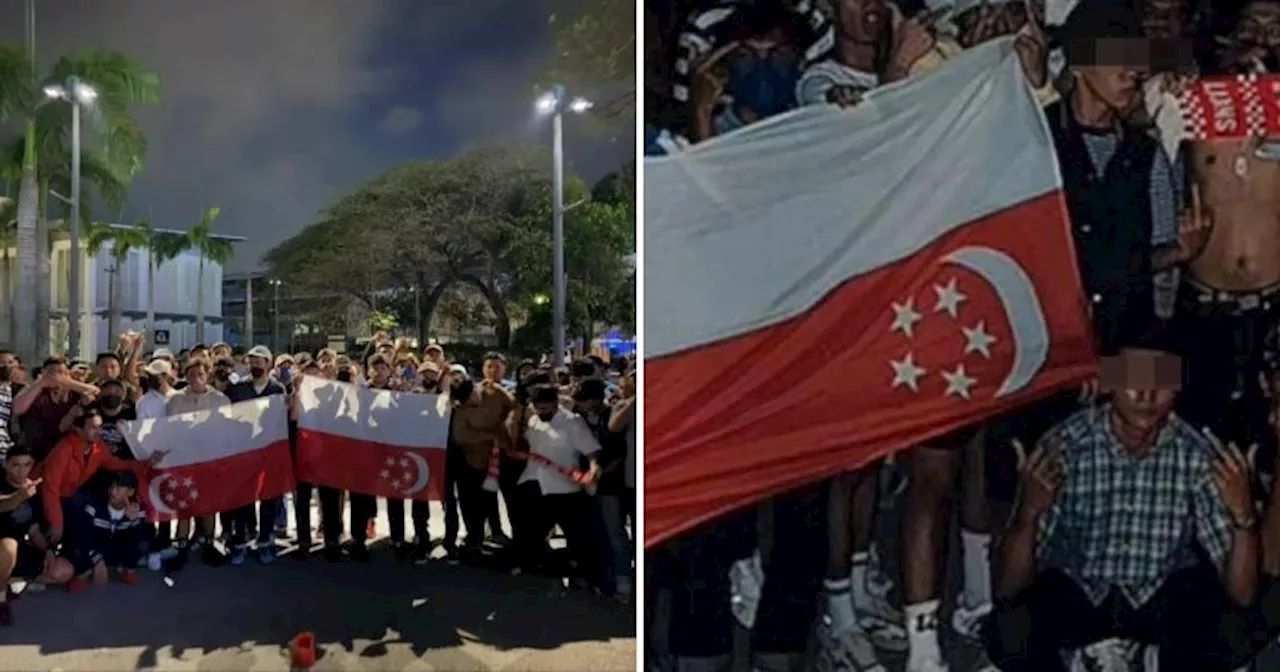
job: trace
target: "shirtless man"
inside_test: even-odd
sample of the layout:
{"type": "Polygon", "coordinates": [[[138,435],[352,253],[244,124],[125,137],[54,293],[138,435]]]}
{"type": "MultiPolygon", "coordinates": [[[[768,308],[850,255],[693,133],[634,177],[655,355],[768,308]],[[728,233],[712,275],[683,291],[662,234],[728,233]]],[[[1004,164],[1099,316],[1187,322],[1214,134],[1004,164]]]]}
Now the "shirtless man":
{"type": "MultiPolygon", "coordinates": [[[[1188,162],[1193,184],[1192,215],[1212,223],[1213,231],[1203,251],[1188,263],[1176,310],[1187,345],[1187,389],[1181,413],[1194,422],[1229,431],[1228,424],[1240,424],[1242,409],[1261,407],[1257,382],[1263,373],[1273,389],[1280,363],[1280,220],[1280,138],[1244,138],[1190,143],[1188,162]]],[[[1221,39],[1221,69],[1231,72],[1257,71],[1260,64],[1275,64],[1280,48],[1280,0],[1259,0],[1245,5],[1229,36],[1221,39]]],[[[1246,413],[1249,432],[1272,445],[1264,413],[1246,413]]],[[[1260,466],[1270,466],[1270,454],[1259,460],[1260,466]]]]}

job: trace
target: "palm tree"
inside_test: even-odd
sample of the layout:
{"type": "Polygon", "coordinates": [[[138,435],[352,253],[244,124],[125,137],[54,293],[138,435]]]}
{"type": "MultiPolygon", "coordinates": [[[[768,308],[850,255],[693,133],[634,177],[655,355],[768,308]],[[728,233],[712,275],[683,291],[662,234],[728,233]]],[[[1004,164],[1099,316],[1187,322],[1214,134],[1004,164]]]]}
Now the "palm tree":
{"type": "Polygon", "coordinates": [[[108,321],[108,334],[117,334],[121,332],[123,305],[123,292],[122,269],[132,251],[148,248],[149,238],[141,228],[106,224],[95,224],[88,229],[87,246],[89,256],[96,256],[107,242],[111,241],[112,266],[109,270],[108,321]]]}
{"type": "Polygon", "coordinates": [[[200,256],[199,261],[197,296],[197,325],[196,342],[204,343],[204,289],[203,283],[206,260],[223,266],[234,253],[233,243],[227,239],[215,237],[212,231],[212,224],[221,211],[219,207],[211,207],[203,213],[199,222],[187,234],[188,248],[197,250],[200,256]]]}
{"type": "Polygon", "coordinates": [[[14,294],[11,279],[11,258],[10,249],[15,242],[17,203],[15,199],[6,196],[0,198],[0,340],[10,345],[14,337],[14,322],[12,312],[14,294]]]}
{"type": "MultiPolygon", "coordinates": [[[[48,268],[40,243],[40,226],[47,189],[53,182],[37,172],[37,164],[49,156],[66,156],[71,114],[68,104],[45,104],[38,92],[45,81],[62,82],[73,74],[94,87],[98,94],[93,106],[82,110],[88,127],[82,152],[84,158],[96,157],[120,183],[127,184],[140,168],[147,144],[129,110],[134,105],[158,101],[158,77],[119,53],[90,50],[57,60],[46,80],[39,79],[35,69],[34,0],[27,0],[27,37],[25,50],[7,46],[0,49],[0,115],[25,116],[16,236],[18,272],[14,311],[17,336],[15,345],[23,356],[38,359],[48,352],[47,327],[41,329],[37,306],[42,283],[47,295],[49,282],[41,282],[41,268],[48,268]]],[[[81,210],[90,213],[91,206],[81,210]]]]}
{"type": "Polygon", "coordinates": [[[176,257],[189,247],[187,236],[169,232],[157,231],[148,220],[136,220],[132,226],[143,240],[148,251],[147,300],[147,340],[149,347],[154,347],[155,321],[155,280],[156,270],[166,262],[176,257]]]}

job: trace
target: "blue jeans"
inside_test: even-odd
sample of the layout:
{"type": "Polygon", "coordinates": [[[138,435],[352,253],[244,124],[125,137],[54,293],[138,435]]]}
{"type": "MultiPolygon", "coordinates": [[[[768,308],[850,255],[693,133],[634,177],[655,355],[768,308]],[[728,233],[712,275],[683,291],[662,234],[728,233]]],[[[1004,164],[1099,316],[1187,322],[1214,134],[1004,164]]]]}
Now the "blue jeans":
{"type": "Polygon", "coordinates": [[[629,519],[634,531],[635,493],[634,489],[628,489],[621,495],[600,495],[598,499],[607,545],[607,556],[610,560],[605,567],[607,585],[617,586],[619,579],[628,579],[630,584],[634,586],[632,567],[634,556],[634,539],[628,535],[626,524],[629,519]]]}

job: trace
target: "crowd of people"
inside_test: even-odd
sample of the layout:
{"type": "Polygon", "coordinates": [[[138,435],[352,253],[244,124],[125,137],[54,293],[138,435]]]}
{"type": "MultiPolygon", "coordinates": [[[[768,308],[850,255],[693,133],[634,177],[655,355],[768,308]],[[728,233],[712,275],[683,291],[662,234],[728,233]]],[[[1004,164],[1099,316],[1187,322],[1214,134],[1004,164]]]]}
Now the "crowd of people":
{"type": "Polygon", "coordinates": [[[803,105],[830,105],[856,109],[873,89],[941,67],[964,50],[995,39],[1010,40],[1044,115],[1059,162],[1081,288],[1094,327],[1101,377],[1075,390],[901,452],[892,464],[878,463],[781,496],[648,550],[648,659],[655,669],[728,671],[747,631],[752,669],[886,672],[887,653],[905,654],[907,672],[944,672],[953,668],[942,638],[973,641],[982,670],[1146,669],[1204,671],[1245,669],[1280,631],[1280,488],[1269,488],[1275,471],[1280,391],[1280,138],[1187,139],[1176,111],[1179,90],[1199,75],[1280,73],[1280,4],[1273,0],[1205,4],[1184,0],[1080,0],[1073,8],[1022,0],[915,5],[884,0],[729,0],[701,4],[667,33],[651,32],[649,82],[646,118],[647,154],[664,155],[803,105]],[[883,558],[879,515],[892,495],[900,491],[897,559],[883,558]],[[945,600],[948,540],[958,537],[963,580],[945,600]]]}
{"type": "Polygon", "coordinates": [[[485,353],[476,378],[464,363],[449,362],[441,345],[427,344],[419,353],[410,341],[376,333],[361,358],[350,358],[329,350],[274,355],[262,345],[238,352],[225,342],[176,352],[162,347],[143,354],[144,335],[130,331],[92,363],[51,356],[32,372],[11,351],[0,349],[0,454],[6,473],[0,483],[0,626],[12,621],[10,579],[25,579],[28,589],[58,584],[73,592],[113,580],[133,585],[141,579],[140,570],[178,572],[193,558],[211,565],[273,564],[282,546],[295,561],[318,555],[330,561],[368,561],[380,504],[373,495],[298,482],[296,493],[209,516],[153,524],[138,490],[181,445],[167,446],[139,461],[120,423],[205,410],[270,395],[286,395],[290,401],[289,439],[296,440],[296,389],[304,376],[339,381],[375,390],[448,395],[452,407],[444,480],[444,539],[431,538],[429,501],[387,499],[384,504],[394,558],[426,565],[439,545],[448,559],[517,572],[552,572],[626,603],[632,596],[635,516],[635,372],[628,366],[610,368],[600,357],[589,356],[557,370],[549,361],[522,360],[507,379],[508,362],[500,352],[485,353]],[[557,526],[564,533],[565,551],[554,551],[549,538],[557,526]],[[505,502],[510,532],[501,513],[499,497],[505,502]],[[313,498],[318,500],[319,520],[313,520],[313,498]],[[292,500],[293,530],[285,508],[292,500]]]}

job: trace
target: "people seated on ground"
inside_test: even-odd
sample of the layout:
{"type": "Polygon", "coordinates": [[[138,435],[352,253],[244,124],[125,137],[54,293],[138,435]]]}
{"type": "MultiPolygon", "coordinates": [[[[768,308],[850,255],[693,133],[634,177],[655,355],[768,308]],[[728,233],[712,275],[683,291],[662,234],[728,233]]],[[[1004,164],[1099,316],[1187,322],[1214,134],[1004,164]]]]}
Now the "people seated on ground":
{"type": "Polygon", "coordinates": [[[111,481],[104,495],[94,496],[84,508],[92,523],[90,538],[84,541],[92,567],[93,582],[97,585],[103,585],[111,578],[132,585],[140,580],[135,568],[149,549],[148,530],[143,512],[136,496],[138,482],[137,475],[130,471],[118,471],[111,474],[111,481]]]}
{"type": "Polygon", "coordinates": [[[1162,672],[1236,670],[1253,656],[1244,609],[1256,598],[1258,568],[1258,546],[1248,450],[1201,433],[1172,412],[1180,386],[1181,363],[1166,332],[1154,332],[1103,361],[1103,387],[1112,393],[1109,403],[1079,411],[1049,432],[1029,454],[1020,454],[1021,493],[1003,545],[997,608],[987,630],[987,650],[993,662],[1005,672],[1064,670],[1063,653],[1118,636],[1145,644],[1162,672]]]}
{"type": "Polygon", "coordinates": [[[162,451],[155,452],[147,462],[120,459],[110,453],[101,440],[102,417],[96,408],[87,408],[75,419],[72,432],[59,441],[37,470],[36,477],[43,479],[40,491],[44,521],[48,528],[47,538],[51,544],[63,544],[78,575],[91,569],[86,541],[90,539],[91,520],[85,509],[94,499],[85,487],[100,469],[116,471],[131,471],[144,478],[167,453],[162,451]]]}
{"type": "Polygon", "coordinates": [[[0,626],[12,624],[11,602],[16,595],[8,588],[11,578],[21,578],[40,585],[66,583],[73,575],[70,561],[58,557],[40,530],[40,510],[35,501],[41,482],[39,478],[30,478],[36,460],[24,446],[14,446],[4,460],[4,479],[0,481],[0,588],[0,626]]]}

